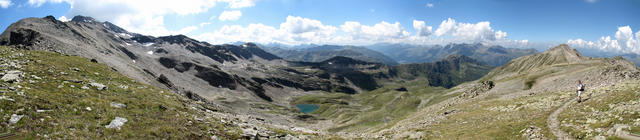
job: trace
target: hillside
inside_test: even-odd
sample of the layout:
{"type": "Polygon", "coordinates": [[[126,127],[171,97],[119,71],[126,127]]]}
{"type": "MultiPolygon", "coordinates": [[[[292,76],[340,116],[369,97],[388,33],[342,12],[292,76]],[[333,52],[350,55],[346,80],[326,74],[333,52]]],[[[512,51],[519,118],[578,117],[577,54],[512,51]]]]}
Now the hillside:
{"type": "Polygon", "coordinates": [[[228,44],[216,45],[198,41],[182,35],[154,37],[129,32],[108,22],[97,21],[90,17],[78,16],[66,23],[49,16],[44,18],[29,18],[18,21],[7,28],[0,37],[0,44],[10,45],[25,49],[51,51],[94,59],[125,75],[143,83],[171,90],[183,95],[192,94],[194,98],[211,101],[215,99],[224,98],[232,101],[241,100],[249,100],[259,102],[265,101],[283,103],[286,97],[306,92],[312,90],[322,90],[330,92],[337,87],[349,89],[358,88],[317,77],[311,78],[288,72],[287,62],[276,56],[262,50],[252,43],[247,43],[240,45],[232,45],[228,44]],[[281,92],[285,88],[299,92],[281,92]],[[299,85],[290,85],[290,81],[299,85]]]}
{"type": "Polygon", "coordinates": [[[266,46],[260,47],[270,53],[274,54],[287,60],[295,61],[314,62],[319,62],[324,61],[337,56],[341,56],[369,62],[381,63],[389,65],[397,65],[398,63],[394,60],[383,54],[379,52],[368,49],[363,47],[351,46],[325,45],[318,46],[312,46],[308,47],[298,46],[288,47],[266,46]]]}
{"type": "MultiPolygon", "coordinates": [[[[310,138],[329,138],[336,135],[324,130],[336,127],[332,126],[315,127],[319,124],[311,118],[324,117],[301,113],[297,106],[300,98],[317,95],[324,96],[328,93],[342,96],[353,96],[359,99],[346,102],[360,104],[365,100],[377,98],[385,102],[397,92],[409,89],[424,95],[433,91],[441,91],[466,81],[480,77],[489,68],[467,57],[453,57],[434,64],[419,64],[415,66],[393,66],[338,56],[318,62],[308,62],[288,61],[262,50],[254,43],[212,45],[181,35],[155,37],[129,32],[108,22],[100,22],[90,17],[76,16],[71,21],[63,22],[48,16],[43,18],[31,18],[23,19],[11,25],[0,36],[0,44],[8,45],[8,50],[25,54],[41,54],[49,57],[45,64],[42,56],[26,56],[27,60],[41,59],[43,63],[29,72],[43,72],[41,78],[51,81],[42,88],[37,88],[33,85],[19,85],[30,93],[44,94],[53,91],[61,91],[54,94],[41,95],[37,97],[56,97],[40,101],[45,103],[31,104],[17,92],[11,95],[3,94],[3,105],[15,101],[28,105],[12,104],[1,110],[16,110],[3,113],[6,126],[23,115],[24,119],[36,119],[18,127],[3,130],[2,136],[10,135],[43,138],[43,135],[26,134],[31,131],[38,133],[56,133],[55,138],[65,139],[64,135],[83,131],[77,138],[103,137],[103,129],[111,120],[128,121],[122,129],[129,131],[113,138],[142,138],[151,137],[172,138],[166,134],[152,133],[157,129],[167,129],[167,133],[178,133],[195,139],[213,136],[228,138],[256,138],[295,137],[303,139],[310,138]],[[61,127],[74,129],[44,130],[38,129],[32,125],[43,126],[32,112],[22,112],[26,110],[35,110],[37,114],[50,110],[54,112],[62,108],[62,115],[56,117],[66,124],[61,127]],[[219,118],[223,126],[203,120],[199,116],[180,118],[177,114],[175,120],[166,120],[165,108],[185,107],[177,113],[188,113],[187,109],[193,109],[195,114],[199,113],[212,118],[219,118]],[[107,117],[81,116],[85,111],[91,112],[108,111],[107,117]],[[74,119],[97,125],[80,129],[79,123],[67,122],[74,119]],[[179,99],[161,107],[157,105],[168,101],[158,99],[168,97],[179,99]],[[184,121],[191,118],[195,120],[209,126],[194,125],[184,121]],[[138,106],[138,110],[120,110],[122,104],[132,108],[138,106]],[[370,92],[384,94],[389,96],[370,96],[370,92]],[[137,120],[145,116],[154,116],[144,121],[137,120]],[[401,84],[406,82],[415,85],[405,87],[401,84]],[[115,116],[111,109],[124,115],[115,116]],[[129,123],[136,124],[132,129],[127,128],[129,123]],[[147,94],[161,92],[157,97],[147,94]],[[414,69],[418,72],[408,72],[407,68],[414,69]],[[109,94],[92,94],[97,92],[103,92],[109,94]],[[93,90],[94,86],[104,90],[93,90]],[[436,69],[441,66],[448,69],[436,69]],[[111,108],[111,102],[117,107],[111,108]],[[90,69],[94,71],[79,72],[90,69]]],[[[351,106],[369,111],[362,112],[364,116],[376,117],[376,112],[384,110],[377,104],[373,109],[368,106],[351,106]]],[[[405,115],[414,111],[402,109],[393,120],[398,121],[405,115]]],[[[12,76],[16,76],[14,71],[4,71],[12,76]]],[[[404,104],[411,108],[416,109],[415,104],[404,104]]],[[[437,97],[444,99],[450,96],[437,97]]],[[[403,103],[407,100],[396,100],[403,103]]]]}
{"type": "Polygon", "coordinates": [[[584,57],[578,52],[566,45],[559,45],[542,53],[521,57],[493,70],[487,75],[477,81],[463,84],[452,88],[444,93],[454,97],[437,104],[418,109],[417,113],[409,115],[409,117],[390,128],[375,132],[370,136],[382,136],[396,138],[462,139],[475,138],[488,138],[507,139],[520,138],[524,139],[551,138],[571,139],[569,138],[588,139],[598,137],[626,137],[625,133],[639,133],[632,107],[617,108],[613,111],[612,105],[617,102],[635,104],[637,98],[621,99],[625,97],[637,97],[636,91],[639,84],[637,80],[640,76],[640,72],[634,64],[621,58],[594,58],[584,57]],[[580,104],[576,102],[574,87],[578,79],[587,85],[587,90],[583,97],[586,101],[580,104]],[[582,125],[589,116],[600,116],[599,120],[604,122],[600,125],[582,125]],[[605,112],[612,116],[600,115],[605,112]],[[488,87],[485,81],[491,81],[488,87]],[[622,125],[627,128],[619,129],[622,125]],[[605,94],[618,96],[604,96],[605,94]],[[582,113],[569,113],[578,111],[582,113]]]}
{"type": "Polygon", "coordinates": [[[238,115],[230,114],[220,108],[206,103],[189,99],[167,90],[141,83],[122,75],[106,66],[78,56],[67,56],[49,52],[20,50],[0,45],[0,68],[2,80],[0,84],[0,119],[0,138],[19,139],[95,139],[99,138],[118,139],[153,139],[158,138],[181,139],[226,139],[249,138],[257,132],[268,134],[274,138],[302,134],[302,132],[289,131],[288,128],[270,128],[238,115]],[[250,126],[252,133],[245,129],[250,126]],[[253,130],[254,126],[259,130],[253,130]]]}
{"type": "Polygon", "coordinates": [[[493,66],[500,66],[515,58],[536,53],[537,51],[533,49],[506,48],[501,46],[492,46],[480,44],[450,44],[442,46],[440,45],[427,46],[421,45],[397,44],[376,44],[365,47],[380,52],[403,64],[410,63],[415,63],[432,62],[443,59],[452,54],[464,55],[484,63],[493,66]]]}
{"type": "MultiPolygon", "coordinates": [[[[361,61],[343,57],[337,57],[322,63],[310,63],[317,67],[328,67],[327,70],[334,71],[344,69],[359,69],[364,73],[343,75],[348,78],[361,74],[360,79],[367,78],[378,79],[376,84],[380,86],[373,90],[355,94],[327,93],[299,96],[292,100],[291,104],[313,104],[318,106],[318,110],[311,113],[311,123],[309,127],[327,131],[333,133],[338,133],[349,138],[354,134],[358,134],[366,132],[375,132],[392,126],[397,122],[416,112],[420,108],[439,103],[454,96],[446,94],[449,88],[465,82],[478,79],[488,72],[492,68],[465,56],[453,55],[443,60],[430,63],[414,64],[404,64],[396,66],[385,67],[378,64],[361,61]],[[344,64],[358,64],[357,67],[350,66],[344,64]]],[[[353,138],[365,137],[365,135],[357,135],[353,138]]]]}
{"type": "Polygon", "coordinates": [[[482,63],[465,56],[461,55],[449,55],[445,59],[431,63],[409,64],[402,64],[397,66],[393,68],[394,73],[396,73],[400,78],[410,80],[418,78],[426,78],[429,82],[429,86],[441,86],[446,88],[450,88],[456,85],[458,85],[464,82],[476,80],[489,72],[493,67],[485,65],[482,63]]]}

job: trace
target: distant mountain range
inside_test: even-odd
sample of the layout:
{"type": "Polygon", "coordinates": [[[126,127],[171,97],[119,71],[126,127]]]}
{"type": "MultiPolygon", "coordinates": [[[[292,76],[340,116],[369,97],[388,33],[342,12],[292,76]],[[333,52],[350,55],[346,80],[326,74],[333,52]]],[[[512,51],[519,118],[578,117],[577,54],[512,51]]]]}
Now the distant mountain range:
{"type": "Polygon", "coordinates": [[[391,65],[397,65],[398,63],[394,60],[383,54],[379,52],[368,49],[363,47],[351,46],[329,45],[301,45],[289,47],[282,47],[282,45],[268,44],[270,45],[261,45],[261,48],[270,53],[274,54],[287,60],[296,61],[315,62],[319,62],[327,60],[334,57],[339,56],[347,57],[364,61],[371,62],[381,63],[391,65]]]}
{"type": "Polygon", "coordinates": [[[464,81],[473,80],[486,73],[490,67],[483,66],[470,58],[459,56],[428,64],[405,65],[394,67],[397,63],[383,54],[366,48],[353,46],[317,45],[310,44],[294,49],[285,49],[281,47],[267,47],[252,43],[237,42],[233,44],[215,45],[193,39],[183,35],[176,35],[155,37],[129,32],[109,22],[100,22],[90,17],[78,16],[67,22],[60,21],[51,16],[41,18],[31,18],[23,19],[9,26],[0,36],[0,45],[7,45],[28,50],[42,50],[86,57],[107,65],[118,72],[147,84],[166,88],[198,100],[212,100],[218,98],[241,99],[256,101],[284,102],[285,97],[293,96],[299,92],[281,92],[287,87],[300,92],[313,91],[340,92],[355,94],[361,91],[374,90],[380,86],[379,81],[409,80],[424,76],[431,81],[430,86],[451,87],[464,81]],[[474,72],[452,77],[447,75],[467,70],[480,72],[474,72]],[[280,57],[289,58],[285,61],[280,57]],[[465,66],[470,63],[474,66],[465,66]]]}
{"type": "Polygon", "coordinates": [[[442,46],[440,45],[421,45],[399,44],[376,44],[365,47],[380,52],[403,64],[410,63],[414,63],[431,62],[439,60],[453,54],[463,55],[493,66],[500,66],[506,63],[510,60],[522,56],[537,53],[535,49],[506,48],[501,46],[495,45],[473,44],[450,44],[442,46]]]}
{"type": "Polygon", "coordinates": [[[635,53],[622,53],[622,54],[618,52],[608,52],[595,49],[590,49],[580,48],[576,48],[579,50],[586,56],[595,57],[606,58],[610,57],[621,56],[626,59],[634,63],[639,66],[640,66],[640,55],[635,53]]]}

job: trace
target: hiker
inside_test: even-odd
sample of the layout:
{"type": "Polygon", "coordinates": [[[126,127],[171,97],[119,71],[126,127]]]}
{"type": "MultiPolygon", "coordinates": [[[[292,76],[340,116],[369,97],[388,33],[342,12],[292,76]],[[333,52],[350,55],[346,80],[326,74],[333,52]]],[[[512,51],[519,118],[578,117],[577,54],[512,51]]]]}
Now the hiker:
{"type": "Polygon", "coordinates": [[[584,85],[580,82],[582,81],[578,80],[578,85],[577,85],[578,87],[576,91],[577,92],[578,102],[579,104],[581,101],[581,94],[584,90],[584,85]]]}

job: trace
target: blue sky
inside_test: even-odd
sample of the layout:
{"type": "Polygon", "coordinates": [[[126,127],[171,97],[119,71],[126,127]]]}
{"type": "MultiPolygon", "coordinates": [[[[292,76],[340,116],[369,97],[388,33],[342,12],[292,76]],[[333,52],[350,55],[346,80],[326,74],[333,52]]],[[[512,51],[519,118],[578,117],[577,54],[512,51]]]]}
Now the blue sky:
{"type": "Polygon", "coordinates": [[[516,47],[542,44],[569,43],[574,45],[611,51],[640,52],[638,33],[640,27],[640,0],[411,0],[233,0],[192,0],[180,1],[144,0],[132,2],[103,0],[0,0],[0,29],[4,30],[9,24],[26,17],[41,17],[52,15],[69,19],[78,14],[91,16],[102,21],[110,21],[130,31],[153,35],[185,34],[194,38],[215,43],[220,43],[236,41],[275,42],[289,44],[313,43],[324,44],[349,44],[362,45],[387,42],[394,43],[433,44],[455,43],[462,42],[467,43],[484,42],[516,47]],[[424,22],[422,35],[418,35],[418,30],[415,25],[424,22]],[[445,21],[449,21],[450,28],[442,28],[445,21]],[[232,14],[225,16],[221,15],[225,11],[232,14]],[[630,40],[628,36],[615,34],[631,34],[630,40]],[[358,23],[347,26],[347,22],[358,23]],[[611,38],[608,42],[606,36],[611,38]]]}

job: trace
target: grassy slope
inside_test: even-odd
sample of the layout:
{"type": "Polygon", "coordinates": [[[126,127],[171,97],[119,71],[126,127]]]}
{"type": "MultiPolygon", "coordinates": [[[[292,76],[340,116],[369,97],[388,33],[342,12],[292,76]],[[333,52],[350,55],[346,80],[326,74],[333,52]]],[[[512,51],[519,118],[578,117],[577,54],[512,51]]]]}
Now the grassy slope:
{"type": "MultiPolygon", "coordinates": [[[[0,100],[0,135],[11,135],[16,138],[41,137],[48,137],[68,139],[83,139],[100,137],[110,139],[150,138],[157,137],[163,138],[194,139],[207,138],[212,135],[229,138],[238,138],[239,131],[231,124],[224,124],[216,117],[207,116],[204,112],[190,106],[198,104],[196,103],[170,92],[137,82],[113,71],[107,66],[91,62],[87,59],[75,56],[65,56],[48,52],[16,50],[5,46],[0,46],[0,58],[11,60],[29,61],[22,69],[26,74],[19,83],[10,83],[0,82],[4,86],[0,91],[1,96],[8,97],[16,101],[0,100]],[[128,121],[119,130],[104,128],[116,117],[125,117],[128,121]],[[91,81],[104,84],[108,87],[108,90],[100,91],[93,87],[87,90],[79,88],[91,81]],[[12,113],[25,116],[16,124],[7,124],[12,113]],[[115,108],[110,106],[111,102],[126,104],[126,108],[115,108]],[[82,80],[82,83],[64,82],[73,79],[82,80]],[[6,87],[23,87],[16,90],[8,90],[6,87]],[[40,76],[41,80],[33,79],[31,75],[40,76]],[[18,53],[23,53],[23,57],[16,57],[18,53]],[[36,112],[36,110],[48,110],[45,112],[36,112]],[[121,84],[129,88],[120,88],[121,84]],[[71,70],[78,67],[79,71],[71,70]],[[88,106],[92,111],[87,110],[88,106]]],[[[10,69],[5,66],[1,69],[10,69]]]]}
{"type": "MultiPolygon", "coordinates": [[[[543,96],[537,96],[507,100],[501,100],[497,99],[475,102],[470,102],[450,107],[445,111],[456,110],[452,114],[447,116],[447,119],[437,124],[417,131],[425,132],[426,136],[430,139],[474,139],[478,138],[483,139],[509,139],[518,138],[522,135],[521,130],[531,126],[542,128],[542,134],[545,136],[553,136],[546,128],[546,117],[555,109],[550,106],[555,104],[551,102],[560,102],[562,98],[543,96]]],[[[555,95],[560,93],[551,93],[555,95]]]]}
{"type": "Polygon", "coordinates": [[[630,132],[635,134],[640,135],[640,111],[640,85],[640,81],[628,81],[630,82],[623,83],[613,86],[587,91],[583,97],[588,100],[580,104],[573,104],[559,115],[559,120],[568,124],[561,126],[561,129],[573,137],[582,139],[589,138],[600,135],[605,135],[607,129],[611,128],[616,124],[623,124],[628,125],[632,128],[630,132]],[[599,132],[597,129],[604,130],[599,132]]]}
{"type": "Polygon", "coordinates": [[[409,82],[400,84],[388,84],[381,88],[368,92],[353,95],[349,95],[340,93],[330,93],[314,95],[301,96],[293,100],[291,104],[314,104],[319,105],[319,109],[311,113],[321,118],[332,118],[337,125],[327,130],[334,132],[342,131],[351,132],[374,132],[394,125],[397,121],[401,120],[421,107],[427,106],[444,100],[451,97],[451,95],[442,95],[446,89],[439,87],[429,87],[427,82],[423,80],[409,82]],[[403,86],[407,88],[408,93],[394,90],[403,86]]]}
{"type": "MultiPolygon", "coordinates": [[[[491,95],[483,99],[469,102],[450,107],[444,110],[455,110],[458,112],[448,116],[447,119],[432,126],[417,131],[424,132],[429,139],[474,139],[478,138],[485,139],[504,139],[523,138],[524,129],[533,126],[541,129],[541,133],[544,137],[553,138],[555,137],[547,127],[547,118],[552,112],[565,102],[575,97],[574,91],[537,91],[535,94],[521,97],[502,99],[500,95],[509,94],[511,93],[506,93],[491,95]]],[[[636,81],[626,83],[622,83],[590,91],[583,95],[584,99],[590,92],[594,92],[594,97],[581,104],[571,104],[558,118],[561,122],[562,129],[571,135],[576,138],[591,138],[600,134],[595,131],[598,127],[605,131],[617,124],[625,124],[631,126],[631,133],[635,133],[640,134],[640,129],[637,124],[640,124],[640,113],[636,112],[640,110],[638,105],[640,94],[640,83],[636,81]],[[600,119],[597,123],[589,124],[587,128],[583,126],[588,118],[592,119],[596,118],[600,119]],[[615,110],[614,107],[623,106],[627,106],[615,110]],[[563,126],[568,122],[571,126],[563,126]],[[619,119],[604,119],[613,117],[619,119]],[[609,111],[609,114],[601,113],[609,111]]],[[[537,82],[541,75],[546,75],[546,77],[557,75],[558,71],[548,70],[542,71],[523,73],[515,77],[509,77],[502,80],[498,80],[498,84],[502,81],[514,79],[521,79],[525,85],[530,81],[532,85],[537,82]]],[[[583,66],[583,64],[577,64],[573,65],[555,65],[552,67],[568,68],[583,66]]],[[[525,89],[529,89],[531,85],[527,85],[525,89]]],[[[592,67],[598,67],[598,65],[589,65],[592,67]]]]}

